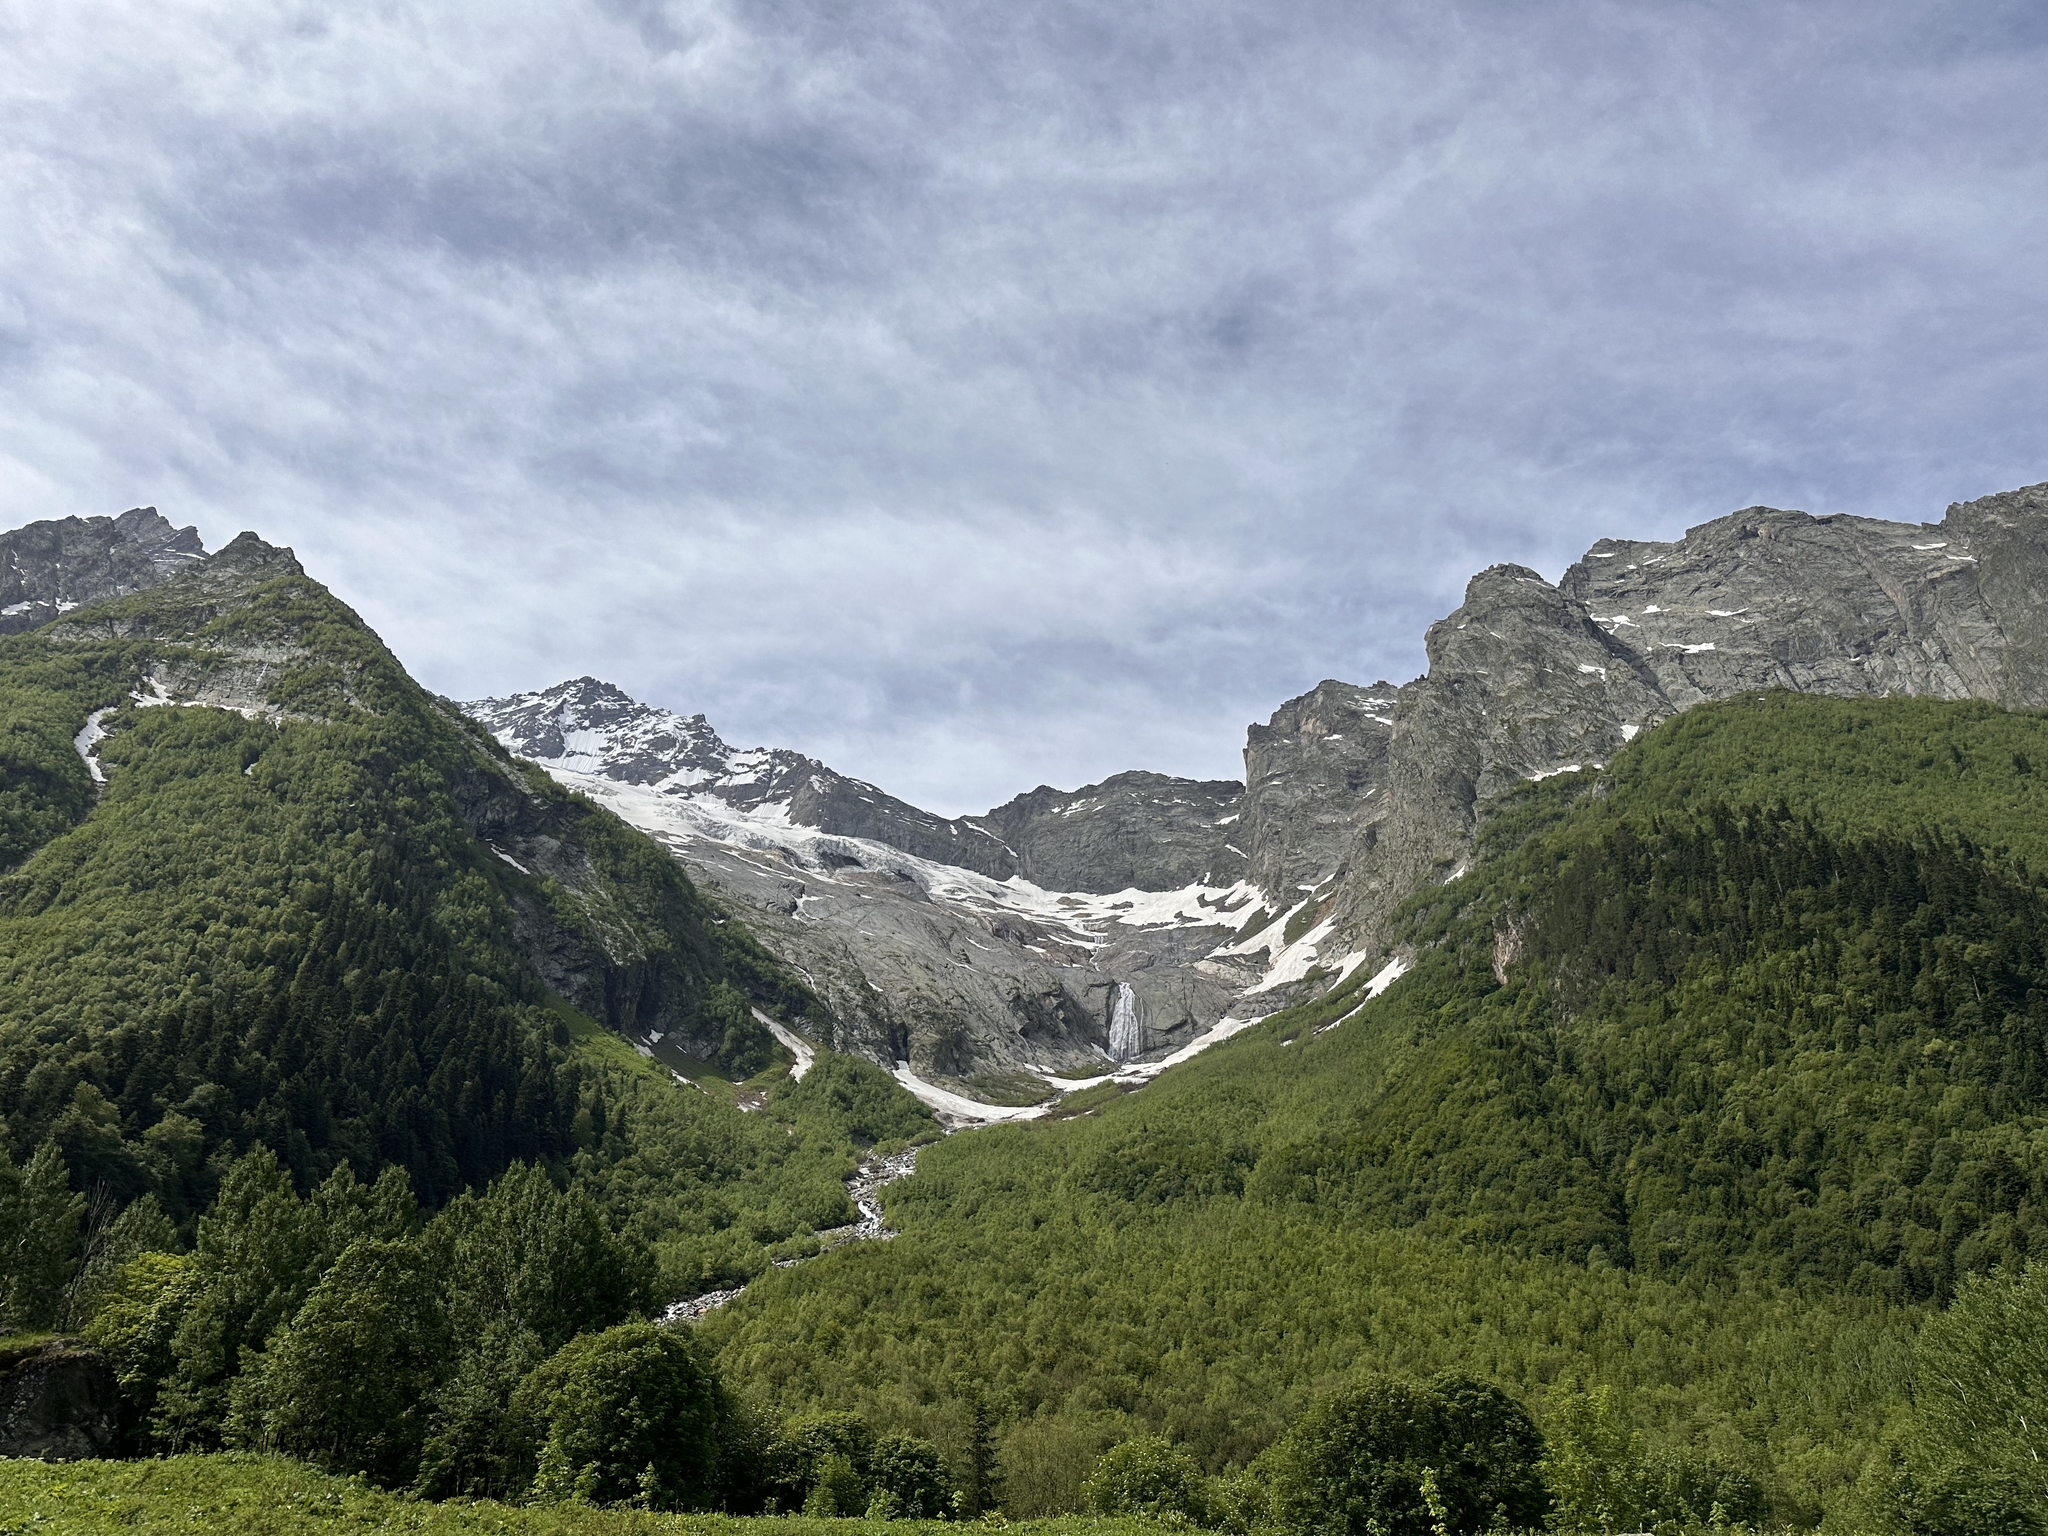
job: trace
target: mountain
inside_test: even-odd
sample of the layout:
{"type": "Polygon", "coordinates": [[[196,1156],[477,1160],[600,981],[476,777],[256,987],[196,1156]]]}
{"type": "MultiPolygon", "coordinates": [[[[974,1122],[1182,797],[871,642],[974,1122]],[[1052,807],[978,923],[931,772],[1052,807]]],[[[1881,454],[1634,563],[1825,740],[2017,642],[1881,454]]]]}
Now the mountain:
{"type": "Polygon", "coordinates": [[[70,518],[36,523],[0,536],[0,635],[31,629],[77,607],[150,587],[190,562],[202,559],[205,553],[195,526],[176,530],[151,507],[141,507],[115,517],[70,518]]]}
{"type": "Polygon", "coordinates": [[[17,567],[75,608],[0,644],[0,1112],[15,1155],[56,1138],[81,1189],[100,1183],[121,1200],[151,1191],[181,1218],[204,1207],[229,1158],[267,1144],[306,1182],[347,1161],[364,1177],[395,1163],[430,1204],[492,1176],[513,1159],[567,1160],[580,1149],[600,1076],[571,1042],[594,1021],[637,1037],[670,1035],[707,1057],[750,1028],[743,1001],[795,1020],[816,1004],[800,983],[706,901],[671,858],[615,818],[514,761],[452,706],[420,689],[358,617],[307,576],[291,553],[245,534],[209,557],[135,516],[34,525],[8,537],[17,567]],[[61,579],[22,552],[67,551],[61,579]],[[82,577],[81,548],[106,556],[96,575],[82,577]],[[140,589],[88,601],[95,584],[140,589]]]}
{"type": "MultiPolygon", "coordinates": [[[[766,944],[797,969],[824,1004],[826,1044],[906,1066],[904,1078],[997,1094],[1020,1087],[990,1070],[1105,1070],[1115,1062],[1183,1046],[1221,1019],[1230,1000],[1259,979],[1263,966],[1252,957],[1216,956],[1251,903],[1240,856],[1225,846],[1241,786],[1134,773],[1068,793],[1044,787],[980,817],[942,820],[793,751],[729,748],[700,716],[685,718],[638,703],[613,686],[585,677],[545,691],[463,706],[507,747],[668,845],[702,883],[736,905],[766,944]]],[[[1023,1082],[1027,1103],[1049,1091],[1023,1082]]]]}
{"type": "MultiPolygon", "coordinates": [[[[1528,778],[1607,761],[1640,731],[1701,703],[1763,688],[1842,698],[1909,696],[1983,699],[2018,709],[2048,705],[2048,484],[1951,506],[1941,523],[1912,525],[1754,507],[1694,528],[1672,543],[1601,540],[1553,586],[1523,567],[1495,566],[1472,579],[1463,606],[1427,632],[1428,673],[1395,694],[1381,792],[1358,804],[1324,904],[1333,945],[1379,953],[1388,941],[1387,919],[1402,900],[1467,859],[1484,805],[1528,778]]],[[[1246,798],[1247,835],[1299,819],[1299,806],[1282,803],[1271,812],[1255,791],[1246,798]]]]}
{"type": "Polygon", "coordinates": [[[937,1433],[948,1405],[931,1405],[929,1382],[966,1378],[1005,1407],[1004,1469],[1040,1508],[1071,1507],[1089,1448],[1138,1433],[1167,1434],[1217,1472],[1252,1459],[1328,1384],[1368,1370],[1461,1371],[1499,1382],[1556,1428],[1608,1388],[1616,1451],[1634,1431],[1667,1490],[1747,1486],[1758,1525],[1877,1529],[1920,1320],[1964,1278],[2039,1256],[2048,1229],[2048,720],[1981,702],[1804,696],[1781,690],[1706,704],[1643,730],[1604,768],[1519,783],[1487,800],[1469,869],[1387,919],[1409,971],[1374,998],[1362,974],[1141,1085],[1110,1080],[1067,1099],[1049,1120],[948,1139],[886,1194],[896,1241],[767,1278],[703,1325],[735,1380],[785,1411],[848,1405],[937,1433]]]}
{"type": "Polygon", "coordinates": [[[983,815],[944,821],[791,751],[733,752],[703,720],[656,711],[593,679],[465,707],[508,745],[668,843],[699,877],[739,904],[769,947],[800,969],[828,1005],[838,1045],[974,1091],[1017,1069],[1070,1073],[1163,1059],[1351,976],[1379,974],[1394,952],[1391,917],[1403,901],[1463,868],[1488,805],[1530,779],[1604,763],[1639,733],[1702,703],[1768,687],[1837,698],[1911,695],[2036,707],[2048,700],[2048,485],[1952,506],[1939,524],[1906,524],[1751,507],[1661,543],[1602,540],[1554,586],[1526,567],[1495,566],[1472,579],[1463,605],[1427,633],[1428,672],[1403,686],[1325,681],[1247,732],[1244,786],[1132,772],[1071,792],[1041,787],[983,815]]]}

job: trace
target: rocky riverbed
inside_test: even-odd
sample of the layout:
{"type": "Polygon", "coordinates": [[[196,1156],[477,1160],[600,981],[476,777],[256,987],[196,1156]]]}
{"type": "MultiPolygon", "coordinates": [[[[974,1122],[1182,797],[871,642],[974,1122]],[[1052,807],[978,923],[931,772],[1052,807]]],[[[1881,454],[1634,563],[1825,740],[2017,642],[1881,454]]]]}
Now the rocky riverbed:
{"type": "MultiPolygon", "coordinates": [[[[884,1224],[880,1191],[888,1184],[914,1173],[919,1149],[915,1148],[887,1155],[869,1155],[846,1182],[847,1192],[859,1215],[857,1222],[817,1233],[821,1246],[817,1254],[775,1261],[775,1268],[789,1268],[848,1243],[886,1240],[897,1234],[884,1224]]],[[[746,1286],[709,1292],[674,1303],[664,1314],[664,1322],[695,1321],[740,1296],[746,1286]]]]}

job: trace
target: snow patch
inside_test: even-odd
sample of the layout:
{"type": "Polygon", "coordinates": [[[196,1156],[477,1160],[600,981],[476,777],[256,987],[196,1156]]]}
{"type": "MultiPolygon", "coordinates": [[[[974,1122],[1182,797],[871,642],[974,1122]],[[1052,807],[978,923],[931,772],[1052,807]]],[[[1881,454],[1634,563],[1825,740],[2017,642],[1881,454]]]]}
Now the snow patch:
{"type": "Polygon", "coordinates": [[[1358,1005],[1337,1019],[1319,1028],[1317,1034],[1325,1034],[1357,1015],[1365,1005],[1383,995],[1389,987],[1411,968],[1409,962],[1397,956],[1371,978],[1358,1005]]]}
{"type": "Polygon", "coordinates": [[[102,708],[89,714],[82,729],[74,737],[74,747],[86,766],[93,782],[97,785],[103,785],[107,782],[104,769],[97,756],[97,745],[107,734],[101,723],[112,709],[102,708]]]}
{"type": "Polygon", "coordinates": [[[800,1081],[810,1069],[815,1059],[815,1050],[793,1032],[758,1008],[751,1010],[756,1020],[768,1028],[773,1037],[792,1052],[796,1059],[790,1073],[791,1081],[800,1081]]]}
{"type": "Polygon", "coordinates": [[[972,1124],[989,1124],[1038,1118],[1047,1113],[1049,1104],[1020,1107],[995,1106],[982,1103],[933,1085],[918,1077],[907,1062],[898,1061],[892,1074],[898,1083],[941,1117],[972,1124]]]}

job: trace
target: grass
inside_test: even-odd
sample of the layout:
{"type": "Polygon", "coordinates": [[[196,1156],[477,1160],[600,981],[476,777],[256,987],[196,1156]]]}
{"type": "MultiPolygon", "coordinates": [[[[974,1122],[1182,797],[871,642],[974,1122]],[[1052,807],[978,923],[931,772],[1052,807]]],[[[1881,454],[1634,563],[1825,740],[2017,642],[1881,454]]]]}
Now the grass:
{"type": "Polygon", "coordinates": [[[983,1102],[1004,1107],[1028,1107],[1042,1103],[1054,1093],[1054,1086],[1042,1077],[1022,1070],[983,1071],[961,1079],[949,1080],[944,1086],[952,1086],[983,1102]]]}
{"type": "Polygon", "coordinates": [[[78,1341],[58,1334],[46,1332],[14,1333],[0,1340],[0,1376],[5,1376],[26,1360],[39,1353],[47,1346],[60,1341],[75,1345],[78,1341]]]}
{"type": "MultiPolygon", "coordinates": [[[[96,1536],[107,1531],[140,1531],[179,1536],[336,1536],[340,1533],[403,1532],[434,1536],[743,1536],[937,1536],[963,1528],[938,1522],[662,1514],[574,1505],[519,1507],[484,1501],[420,1502],[380,1491],[352,1479],[333,1477],[289,1459],[228,1454],[186,1456],[127,1462],[92,1461],[66,1464],[0,1459],[0,1536],[96,1536]]],[[[1069,1517],[1017,1524],[1012,1529],[1044,1536],[1158,1536],[1168,1528],[1147,1520],[1069,1517]]]]}

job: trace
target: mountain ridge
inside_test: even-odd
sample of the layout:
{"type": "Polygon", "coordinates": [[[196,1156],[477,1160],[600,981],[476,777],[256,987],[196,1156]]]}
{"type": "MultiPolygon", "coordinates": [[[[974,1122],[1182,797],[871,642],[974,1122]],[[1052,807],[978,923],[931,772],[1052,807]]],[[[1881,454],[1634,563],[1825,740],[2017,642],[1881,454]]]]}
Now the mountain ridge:
{"type": "MultiPolygon", "coordinates": [[[[791,822],[1080,900],[1127,890],[1187,894],[1170,944],[1154,929],[1092,946],[1088,969],[1037,969],[1029,953],[983,958],[1010,934],[1010,918],[951,911],[943,934],[910,922],[881,937],[856,923],[825,947],[803,926],[821,867],[786,848],[783,869],[721,878],[801,968],[830,967],[858,980],[828,986],[859,1050],[969,1077],[972,1066],[1075,1066],[1108,1055],[1117,1002],[1128,985],[1145,1020],[1133,1056],[1157,1058],[1230,1023],[1389,958],[1390,916],[1403,900],[1461,868],[1485,806],[1526,780],[1603,763],[1640,732],[1700,703],[1768,687],[1844,698],[1896,693],[2037,707],[2048,700],[2048,643],[2030,637],[2048,603],[2048,485],[1951,505],[1941,524],[1910,524],[1753,507],[1696,526],[1674,541],[1599,540],[1553,584],[1525,566],[1495,565],[1473,576],[1460,607],[1427,631],[1428,670],[1407,684],[1323,682],[1247,729],[1243,785],[1129,772],[1068,793],[1041,786],[979,816],[942,820],[837,774],[838,795],[786,796],[791,822]],[[986,969],[983,986],[949,973],[986,969]]],[[[520,735],[517,701],[491,699],[467,706],[519,751],[548,742],[520,735]]],[[[898,872],[935,922],[934,879],[898,872]]],[[[1046,932],[1024,925],[1017,948],[1044,950],[1046,932]]],[[[631,778],[597,755],[588,778],[631,778]]],[[[566,757],[537,760],[574,773],[566,757]]],[[[832,772],[802,757],[804,773],[832,772]]]]}

